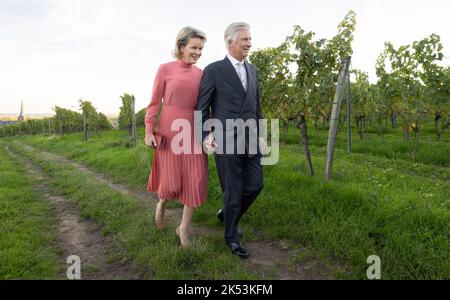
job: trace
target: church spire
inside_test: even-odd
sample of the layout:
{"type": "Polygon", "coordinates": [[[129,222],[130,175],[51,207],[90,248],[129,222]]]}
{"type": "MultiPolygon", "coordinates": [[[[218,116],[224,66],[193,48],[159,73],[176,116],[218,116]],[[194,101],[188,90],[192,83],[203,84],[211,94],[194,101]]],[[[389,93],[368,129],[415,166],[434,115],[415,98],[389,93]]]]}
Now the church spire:
{"type": "Polygon", "coordinates": [[[24,120],[23,113],[23,99],[21,102],[21,107],[20,114],[17,119],[19,120],[17,121],[22,121],[24,120]]]}

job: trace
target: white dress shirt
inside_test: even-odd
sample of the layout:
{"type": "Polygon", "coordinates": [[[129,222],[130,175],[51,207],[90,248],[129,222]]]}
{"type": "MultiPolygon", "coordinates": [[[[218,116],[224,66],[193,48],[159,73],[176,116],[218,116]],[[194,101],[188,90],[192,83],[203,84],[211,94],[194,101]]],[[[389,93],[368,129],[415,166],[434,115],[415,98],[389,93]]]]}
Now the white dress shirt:
{"type": "Polygon", "coordinates": [[[245,64],[245,61],[240,62],[229,54],[227,54],[227,56],[230,61],[235,69],[237,74],[240,79],[242,84],[245,91],[247,91],[247,76],[245,64]]]}

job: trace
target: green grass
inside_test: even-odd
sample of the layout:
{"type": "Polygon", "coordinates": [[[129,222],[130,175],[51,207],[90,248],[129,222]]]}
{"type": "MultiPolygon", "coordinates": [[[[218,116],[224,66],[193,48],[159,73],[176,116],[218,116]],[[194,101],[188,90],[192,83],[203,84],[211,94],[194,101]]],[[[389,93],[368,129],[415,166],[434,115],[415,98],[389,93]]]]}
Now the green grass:
{"type": "Polygon", "coordinates": [[[23,165],[15,160],[4,151],[5,144],[0,140],[0,279],[56,279],[59,271],[59,264],[63,264],[58,258],[58,248],[54,235],[55,217],[52,205],[43,196],[40,192],[33,189],[36,180],[30,177],[23,165]]]}
{"type": "MultiPolygon", "coordinates": [[[[412,162],[413,137],[412,133],[409,141],[403,140],[403,134],[401,128],[395,130],[389,129],[384,133],[382,138],[375,130],[369,130],[363,139],[355,134],[356,129],[352,127],[352,135],[351,139],[352,143],[352,153],[364,153],[391,159],[399,159],[412,162]]],[[[448,131],[442,132],[441,140],[437,142],[433,129],[431,129],[430,124],[425,124],[421,129],[419,135],[415,162],[446,167],[450,166],[450,135],[448,131]]],[[[327,147],[328,131],[325,129],[316,130],[311,125],[308,129],[310,144],[319,147],[327,147]]],[[[301,141],[300,130],[291,126],[287,133],[286,144],[297,144],[301,141]]],[[[347,127],[341,129],[336,142],[336,148],[347,151],[347,127]]]]}
{"type": "Polygon", "coordinates": [[[258,226],[270,239],[287,238],[300,245],[307,245],[322,256],[329,258],[330,264],[335,260],[345,260],[349,266],[348,273],[342,276],[353,278],[364,278],[366,266],[362,263],[371,254],[379,255],[384,265],[383,278],[449,278],[449,218],[448,209],[450,205],[448,183],[441,181],[434,181],[411,175],[393,168],[389,170],[379,166],[380,158],[369,157],[369,168],[372,174],[372,184],[368,179],[368,171],[362,155],[354,155],[349,159],[343,151],[337,150],[334,168],[334,180],[330,182],[323,182],[324,152],[319,149],[313,149],[313,163],[316,168],[317,177],[313,179],[306,175],[307,169],[302,156],[297,154],[301,152],[301,146],[289,146],[280,153],[283,158],[277,166],[265,168],[265,188],[259,200],[248,215],[253,226],[258,226]]]}
{"type": "MultiPolygon", "coordinates": [[[[296,261],[312,258],[323,261],[333,270],[337,278],[366,278],[367,257],[374,254],[382,259],[382,279],[450,279],[450,231],[449,144],[448,134],[444,132],[440,142],[435,141],[432,131],[425,126],[419,144],[416,162],[410,161],[411,142],[402,141],[402,132],[390,130],[383,139],[371,132],[363,141],[354,135],[352,155],[346,154],[346,135],[343,130],[338,138],[333,170],[333,180],[325,183],[323,174],[327,131],[311,129],[311,149],[316,176],[312,178],[308,176],[298,129],[288,129],[287,145],[281,147],[279,164],[264,167],[265,187],[255,203],[243,219],[241,225],[246,233],[246,239],[285,239],[294,248],[302,250],[296,261]]],[[[143,132],[140,129],[137,148],[127,147],[126,133],[115,131],[104,132],[83,143],[81,133],[60,137],[37,136],[24,138],[25,142],[40,148],[61,154],[84,163],[120,182],[136,188],[145,189],[152,161],[152,152],[142,144],[143,132]]],[[[215,218],[215,213],[222,205],[222,198],[212,157],[210,157],[209,200],[195,213],[194,220],[206,226],[220,227],[215,218]]],[[[223,248],[219,237],[215,242],[219,251],[223,248]]]]}
{"type": "Polygon", "coordinates": [[[47,183],[53,192],[60,194],[72,201],[79,207],[81,216],[93,220],[101,225],[103,234],[114,235],[119,254],[139,264],[146,272],[149,279],[257,279],[261,277],[243,266],[237,257],[230,255],[224,244],[221,236],[204,237],[194,240],[194,247],[187,251],[183,251],[175,234],[175,228],[170,227],[162,233],[156,229],[153,221],[154,211],[147,208],[133,197],[128,197],[112,190],[106,185],[91,177],[76,170],[72,167],[58,162],[50,161],[43,153],[27,151],[19,141],[11,142],[11,148],[40,166],[50,178],[47,183]]]}

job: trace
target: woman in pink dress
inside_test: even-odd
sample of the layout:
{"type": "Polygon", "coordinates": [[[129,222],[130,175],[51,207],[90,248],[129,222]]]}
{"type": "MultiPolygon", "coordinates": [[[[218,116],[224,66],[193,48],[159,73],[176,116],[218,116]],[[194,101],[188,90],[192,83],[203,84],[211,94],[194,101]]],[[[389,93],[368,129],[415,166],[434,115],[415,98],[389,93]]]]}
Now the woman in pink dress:
{"type": "Polygon", "coordinates": [[[184,206],[182,220],[176,231],[182,247],[186,248],[190,244],[188,234],[194,210],[200,206],[207,200],[208,163],[206,154],[202,151],[201,144],[197,142],[194,136],[194,110],[196,109],[202,70],[195,66],[202,53],[203,46],[206,39],[205,34],[199,30],[189,27],[184,27],[177,36],[174,55],[178,60],[160,65],[155,79],[151,101],[146,110],[145,122],[146,126],[145,142],[147,146],[155,148],[154,158],[148,185],[148,191],[157,193],[159,200],[156,207],[155,222],[159,229],[164,229],[164,212],[168,200],[179,199],[184,206]],[[159,146],[157,137],[162,137],[159,146]]]}

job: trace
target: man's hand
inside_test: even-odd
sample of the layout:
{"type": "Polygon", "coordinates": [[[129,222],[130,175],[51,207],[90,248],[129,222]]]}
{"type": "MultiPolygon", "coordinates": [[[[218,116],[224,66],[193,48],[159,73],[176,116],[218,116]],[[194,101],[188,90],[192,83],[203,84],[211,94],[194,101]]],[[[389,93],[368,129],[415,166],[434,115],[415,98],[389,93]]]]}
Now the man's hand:
{"type": "Polygon", "coordinates": [[[152,148],[156,148],[158,146],[156,140],[155,136],[154,135],[150,133],[147,133],[146,132],[144,141],[147,146],[152,148]]]}
{"type": "Polygon", "coordinates": [[[217,144],[215,141],[212,133],[210,133],[205,139],[203,143],[204,149],[207,151],[204,151],[208,154],[211,154],[215,152],[217,148],[217,144]]]}

